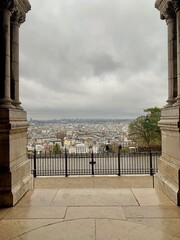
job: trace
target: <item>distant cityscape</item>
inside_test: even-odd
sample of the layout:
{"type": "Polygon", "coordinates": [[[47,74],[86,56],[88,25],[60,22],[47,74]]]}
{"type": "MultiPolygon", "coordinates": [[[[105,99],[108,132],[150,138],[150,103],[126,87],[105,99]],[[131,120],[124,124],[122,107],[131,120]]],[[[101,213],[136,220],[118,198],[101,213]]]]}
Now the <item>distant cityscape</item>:
{"type": "Polygon", "coordinates": [[[27,151],[31,152],[35,150],[38,152],[61,152],[65,149],[70,153],[86,153],[92,151],[96,153],[103,152],[107,145],[117,146],[121,145],[126,146],[131,146],[132,144],[128,137],[128,126],[132,119],[77,119],[45,120],[43,121],[30,119],[29,122],[27,151]]]}

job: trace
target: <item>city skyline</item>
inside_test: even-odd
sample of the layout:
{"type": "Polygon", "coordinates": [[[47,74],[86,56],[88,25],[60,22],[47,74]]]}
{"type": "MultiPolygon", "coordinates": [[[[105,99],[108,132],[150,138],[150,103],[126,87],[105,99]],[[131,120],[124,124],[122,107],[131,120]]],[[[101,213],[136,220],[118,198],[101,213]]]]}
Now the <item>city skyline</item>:
{"type": "Polygon", "coordinates": [[[63,150],[67,150],[72,153],[77,151],[80,152],[84,152],[90,151],[93,146],[93,152],[97,152],[104,149],[103,147],[107,144],[112,144],[118,146],[120,143],[127,146],[131,146],[132,142],[128,138],[128,121],[123,121],[119,120],[115,121],[82,121],[64,121],[55,122],[31,121],[28,129],[28,141],[27,148],[30,153],[35,150],[43,152],[53,151],[55,145],[58,145],[59,149],[63,150]]]}
{"type": "Polygon", "coordinates": [[[159,20],[159,13],[154,7],[154,1],[150,0],[146,1],[142,0],[127,0],[123,2],[116,0],[109,1],[105,0],[94,1],[74,0],[53,0],[53,4],[46,0],[31,0],[32,9],[27,16],[26,27],[21,26],[20,73],[20,94],[23,107],[27,110],[29,118],[38,119],[86,118],[119,119],[133,119],[139,115],[143,114],[143,109],[151,107],[163,107],[167,98],[167,61],[166,24],[159,20]]]}

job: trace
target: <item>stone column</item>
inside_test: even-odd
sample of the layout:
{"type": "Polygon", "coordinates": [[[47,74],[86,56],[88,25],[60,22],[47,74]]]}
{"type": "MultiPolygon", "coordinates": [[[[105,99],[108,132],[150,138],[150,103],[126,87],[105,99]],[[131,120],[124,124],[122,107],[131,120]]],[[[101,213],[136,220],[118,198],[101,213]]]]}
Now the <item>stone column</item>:
{"type": "Polygon", "coordinates": [[[168,14],[166,18],[168,31],[168,96],[167,105],[164,107],[170,107],[175,103],[175,99],[177,96],[177,43],[176,24],[176,18],[174,13],[172,12],[168,14]]]}
{"type": "Polygon", "coordinates": [[[12,102],[10,96],[10,24],[11,10],[13,6],[13,0],[1,0],[0,3],[0,57],[1,61],[0,68],[0,86],[1,84],[0,91],[0,108],[14,108],[12,104],[10,103],[12,102]]]}
{"type": "Polygon", "coordinates": [[[179,9],[180,1],[178,0],[156,0],[155,7],[160,11],[161,19],[166,19],[168,28],[168,69],[169,93],[168,104],[162,109],[161,114],[161,118],[159,122],[159,125],[161,129],[162,143],[162,154],[158,161],[158,172],[156,176],[156,187],[160,189],[165,193],[178,205],[180,205],[180,13],[179,9]],[[175,99],[175,103],[173,103],[175,99]]]}
{"type": "Polygon", "coordinates": [[[175,3],[176,16],[177,34],[177,93],[176,104],[175,102],[174,106],[178,106],[179,108],[180,104],[180,2],[178,1],[176,2],[175,3]]]}
{"type": "Polygon", "coordinates": [[[23,16],[20,12],[19,14],[18,11],[14,13],[13,14],[11,18],[11,94],[12,104],[18,109],[22,110],[21,103],[19,99],[19,32],[20,24],[24,22],[25,20],[25,16],[23,16]]]}
{"type": "Polygon", "coordinates": [[[30,162],[27,156],[26,145],[27,147],[27,134],[28,124],[26,111],[20,110],[19,93],[19,24],[23,21],[21,16],[25,16],[26,14],[31,8],[30,4],[28,0],[0,0],[0,78],[0,207],[7,207],[14,206],[31,187],[32,181],[31,169],[30,162]],[[11,21],[11,30],[10,27],[10,19],[11,21]]]}

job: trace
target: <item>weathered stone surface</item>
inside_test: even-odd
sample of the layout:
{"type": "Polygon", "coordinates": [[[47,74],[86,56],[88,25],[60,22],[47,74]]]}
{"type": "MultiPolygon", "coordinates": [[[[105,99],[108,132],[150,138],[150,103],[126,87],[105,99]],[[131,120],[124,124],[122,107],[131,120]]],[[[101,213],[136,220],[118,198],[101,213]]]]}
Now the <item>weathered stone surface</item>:
{"type": "Polygon", "coordinates": [[[161,119],[159,123],[160,126],[162,131],[162,155],[158,163],[158,172],[156,182],[156,186],[164,192],[178,205],[180,204],[180,198],[179,194],[180,188],[180,174],[179,176],[180,168],[180,144],[179,123],[180,111],[179,107],[169,107],[171,108],[166,108],[162,109],[161,119]]]}
{"type": "Polygon", "coordinates": [[[27,133],[28,123],[26,119],[26,112],[14,109],[0,109],[0,206],[12,206],[16,204],[19,199],[21,199],[24,194],[31,188],[32,184],[32,178],[30,170],[30,163],[27,157],[26,147],[27,139],[27,133]]]}
{"type": "Polygon", "coordinates": [[[27,140],[27,127],[28,129],[27,115],[20,105],[19,96],[19,25],[25,21],[26,14],[30,9],[31,7],[28,0],[0,0],[0,58],[2,62],[0,65],[0,80],[1,84],[0,91],[0,206],[4,206],[7,207],[12,206],[30,189],[31,185],[30,163],[27,158],[26,148],[27,140]]]}
{"type": "Polygon", "coordinates": [[[162,110],[161,115],[161,119],[159,123],[162,133],[162,155],[159,161],[158,172],[156,180],[156,185],[162,190],[178,205],[180,205],[180,120],[179,122],[180,116],[180,29],[180,0],[156,0],[155,6],[160,12],[161,19],[165,19],[167,23],[168,41],[168,97],[167,104],[162,110]]]}

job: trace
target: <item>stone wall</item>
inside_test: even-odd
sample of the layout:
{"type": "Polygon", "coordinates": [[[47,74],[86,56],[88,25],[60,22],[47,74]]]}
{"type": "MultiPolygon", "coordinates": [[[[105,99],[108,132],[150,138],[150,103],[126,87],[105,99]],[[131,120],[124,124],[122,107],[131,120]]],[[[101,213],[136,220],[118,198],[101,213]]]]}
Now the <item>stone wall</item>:
{"type": "Polygon", "coordinates": [[[158,125],[161,127],[162,137],[162,155],[159,161],[158,172],[156,180],[157,186],[163,191],[178,205],[180,205],[180,120],[180,55],[180,0],[156,0],[155,6],[160,12],[161,19],[166,20],[167,25],[168,45],[168,95],[167,104],[163,108],[161,114],[161,119],[158,125]]]}

